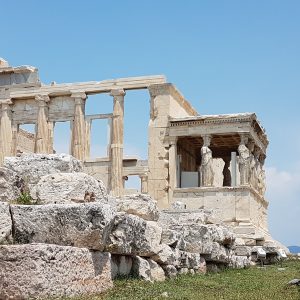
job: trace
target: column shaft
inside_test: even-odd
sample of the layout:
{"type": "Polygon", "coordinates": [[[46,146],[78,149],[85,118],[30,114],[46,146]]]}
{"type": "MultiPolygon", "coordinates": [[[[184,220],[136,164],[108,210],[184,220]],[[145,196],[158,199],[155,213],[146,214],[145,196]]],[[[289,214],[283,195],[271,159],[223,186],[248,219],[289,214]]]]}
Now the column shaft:
{"type": "Polygon", "coordinates": [[[3,163],[4,157],[13,155],[12,154],[12,143],[13,139],[12,130],[11,107],[10,106],[13,102],[9,99],[5,100],[1,100],[0,103],[1,112],[0,127],[0,165],[3,163]]]}
{"type": "Polygon", "coordinates": [[[50,100],[49,96],[47,95],[37,95],[35,98],[38,104],[38,116],[36,129],[35,149],[35,153],[48,153],[49,151],[49,138],[48,117],[48,108],[47,104],[50,100]]]}
{"type": "Polygon", "coordinates": [[[84,160],[85,156],[85,120],[84,113],[85,109],[84,108],[85,103],[86,95],[85,93],[74,93],[70,96],[75,99],[75,104],[74,121],[72,127],[72,139],[71,154],[76,158],[80,160],[84,160]]]}
{"type": "Polygon", "coordinates": [[[177,138],[170,142],[169,155],[169,191],[168,189],[169,195],[169,203],[171,203],[173,198],[173,192],[174,190],[177,186],[177,138]]]}
{"type": "Polygon", "coordinates": [[[140,175],[141,183],[141,193],[146,194],[148,193],[148,176],[146,175],[140,175]]]}
{"type": "Polygon", "coordinates": [[[111,194],[115,196],[122,196],[124,188],[123,187],[123,151],[124,135],[123,131],[124,123],[124,98],[125,94],[124,90],[112,90],[110,95],[114,97],[113,104],[113,118],[112,123],[111,146],[111,194]]]}

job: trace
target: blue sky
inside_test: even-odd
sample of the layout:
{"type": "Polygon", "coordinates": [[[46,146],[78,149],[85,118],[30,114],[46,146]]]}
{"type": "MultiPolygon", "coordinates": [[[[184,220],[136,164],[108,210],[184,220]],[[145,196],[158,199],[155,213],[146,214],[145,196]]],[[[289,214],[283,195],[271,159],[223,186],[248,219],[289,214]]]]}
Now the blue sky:
{"type": "MultiPolygon", "coordinates": [[[[299,122],[300,104],[300,1],[212,1],[174,1],[130,1],[34,1],[1,1],[0,35],[0,55],[14,65],[33,65],[39,68],[43,83],[99,80],[121,77],[157,74],[165,74],[170,82],[174,83],[185,96],[201,114],[209,114],[243,112],[256,112],[271,139],[266,163],[269,187],[267,194],[270,203],[269,216],[270,230],[274,237],[288,245],[300,243],[300,156],[299,122]]],[[[126,94],[125,113],[125,150],[127,154],[138,154],[145,158],[147,151],[147,126],[149,115],[149,98],[146,91],[126,94]]],[[[87,108],[87,112],[111,112],[111,98],[107,95],[90,98],[87,108]]],[[[99,130],[93,130],[93,150],[103,152],[106,135],[105,124],[99,124],[99,130]]],[[[65,147],[65,141],[58,139],[68,130],[59,126],[57,147],[65,147]]]]}

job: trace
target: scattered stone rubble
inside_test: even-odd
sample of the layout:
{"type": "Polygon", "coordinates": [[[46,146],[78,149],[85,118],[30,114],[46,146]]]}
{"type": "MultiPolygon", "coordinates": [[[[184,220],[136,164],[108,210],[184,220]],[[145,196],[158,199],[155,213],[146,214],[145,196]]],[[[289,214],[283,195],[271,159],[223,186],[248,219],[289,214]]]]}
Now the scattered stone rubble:
{"type": "MultiPolygon", "coordinates": [[[[103,184],[88,175],[81,173],[82,169],[79,161],[70,156],[54,155],[35,155],[7,158],[0,173],[0,238],[0,299],[19,299],[80,296],[100,293],[112,287],[114,279],[120,276],[135,276],[148,281],[162,281],[166,278],[172,278],[180,274],[204,274],[208,271],[218,271],[224,267],[241,268],[248,267],[255,258],[255,247],[251,248],[228,227],[222,224],[211,210],[188,211],[178,203],[174,209],[159,212],[156,203],[151,197],[142,194],[115,198],[107,195],[103,184]],[[36,197],[38,205],[22,205],[14,204],[15,198],[23,192],[17,183],[25,179],[30,193],[36,197]]],[[[269,248],[264,249],[273,253],[277,249],[269,248]]]]}

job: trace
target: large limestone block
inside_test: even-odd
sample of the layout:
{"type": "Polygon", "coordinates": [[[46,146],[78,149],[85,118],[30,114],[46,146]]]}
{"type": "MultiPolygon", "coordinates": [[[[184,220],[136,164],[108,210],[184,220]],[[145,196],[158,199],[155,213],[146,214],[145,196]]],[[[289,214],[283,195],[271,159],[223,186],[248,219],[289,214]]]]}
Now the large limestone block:
{"type": "Polygon", "coordinates": [[[204,243],[203,246],[202,250],[201,255],[204,256],[205,260],[210,262],[225,263],[227,263],[226,264],[230,262],[230,258],[232,254],[231,250],[216,242],[211,242],[213,243],[204,243]]]}
{"type": "Polygon", "coordinates": [[[20,179],[15,172],[7,168],[1,167],[0,168],[0,201],[7,202],[11,202],[15,200],[19,197],[20,193],[20,191],[18,187],[20,182],[20,179]]]}
{"type": "Polygon", "coordinates": [[[113,201],[112,201],[116,206],[117,210],[120,211],[126,212],[126,213],[135,215],[145,220],[150,221],[157,221],[159,217],[159,210],[157,205],[157,201],[153,200],[154,199],[150,196],[145,194],[135,194],[131,195],[128,195],[121,198],[118,198],[113,201]]]}
{"type": "Polygon", "coordinates": [[[151,259],[160,264],[165,265],[177,265],[178,261],[178,258],[176,254],[176,251],[169,246],[165,244],[161,244],[160,247],[160,248],[156,255],[152,256],[151,259]]]}
{"type": "Polygon", "coordinates": [[[15,299],[56,298],[82,296],[87,296],[101,293],[112,287],[110,254],[97,251],[89,251],[89,249],[64,246],[41,244],[32,244],[28,245],[20,245],[0,246],[0,299],[15,299]]]}
{"type": "Polygon", "coordinates": [[[210,245],[215,242],[222,245],[231,245],[234,241],[235,236],[232,232],[225,227],[220,225],[215,225],[190,224],[186,225],[180,225],[172,226],[166,230],[173,230],[181,235],[180,239],[178,242],[177,247],[182,250],[189,252],[196,253],[206,253],[204,249],[206,245],[210,245]]]}
{"type": "Polygon", "coordinates": [[[22,154],[21,156],[15,157],[7,157],[5,158],[3,166],[13,171],[19,175],[25,182],[30,187],[34,186],[44,175],[59,173],[64,173],[81,172],[83,169],[82,163],[70,155],[62,154],[50,154],[46,155],[42,154],[22,154]]]}
{"type": "Polygon", "coordinates": [[[13,237],[16,243],[44,243],[82,247],[98,250],[103,250],[107,239],[113,224],[115,212],[108,204],[96,203],[89,203],[87,204],[74,204],[54,205],[56,204],[30,206],[20,205],[12,205],[11,208],[14,226],[14,233],[13,237]]]}
{"type": "Polygon", "coordinates": [[[6,203],[0,202],[0,244],[4,244],[9,243],[12,241],[12,235],[11,237],[12,231],[12,221],[9,209],[9,205],[6,203]]]}
{"type": "Polygon", "coordinates": [[[150,272],[151,280],[154,281],[164,281],[166,278],[165,273],[161,266],[160,266],[154,261],[150,259],[147,259],[148,262],[150,267],[150,272]]]}
{"type": "Polygon", "coordinates": [[[44,204],[55,203],[60,204],[76,202],[77,203],[100,201],[107,201],[107,194],[106,189],[101,181],[96,180],[95,178],[87,174],[83,173],[58,173],[56,174],[51,174],[43,176],[35,187],[35,196],[37,199],[39,204],[44,204]]]}
{"type": "Polygon", "coordinates": [[[132,275],[134,276],[142,279],[146,281],[152,281],[151,276],[151,271],[149,263],[147,260],[138,256],[136,256],[133,258],[132,275]]]}
{"type": "Polygon", "coordinates": [[[136,255],[150,257],[157,253],[161,239],[162,229],[156,222],[146,221],[136,216],[123,213],[118,213],[114,221],[113,227],[106,244],[106,251],[110,252],[114,254],[132,255],[136,255]]]}
{"type": "Polygon", "coordinates": [[[230,259],[229,267],[237,269],[247,268],[250,267],[251,263],[251,258],[250,258],[246,256],[237,256],[233,255],[230,259]]]}

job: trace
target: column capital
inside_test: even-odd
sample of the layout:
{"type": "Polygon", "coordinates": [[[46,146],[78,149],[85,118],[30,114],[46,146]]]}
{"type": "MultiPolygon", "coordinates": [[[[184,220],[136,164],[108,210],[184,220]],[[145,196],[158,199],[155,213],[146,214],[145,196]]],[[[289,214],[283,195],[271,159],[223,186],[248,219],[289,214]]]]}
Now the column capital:
{"type": "Polygon", "coordinates": [[[73,93],[71,90],[71,98],[74,98],[75,99],[75,103],[77,104],[81,104],[82,102],[83,99],[84,101],[87,97],[87,96],[85,92],[77,92],[73,91],[73,93]]]}
{"type": "Polygon", "coordinates": [[[10,99],[3,99],[1,100],[0,101],[0,105],[9,105],[13,104],[12,100],[10,99]]]}
{"type": "Polygon", "coordinates": [[[177,144],[178,139],[177,135],[176,137],[169,137],[169,144],[172,146],[177,144]]]}
{"type": "Polygon", "coordinates": [[[125,93],[124,89],[112,89],[110,93],[110,95],[114,97],[119,96],[124,96],[126,95],[126,91],[125,93]]]}
{"type": "Polygon", "coordinates": [[[211,142],[211,135],[209,134],[205,134],[207,135],[203,135],[201,136],[203,140],[203,147],[209,147],[211,142]]]}
{"type": "Polygon", "coordinates": [[[47,103],[50,102],[50,98],[48,94],[39,94],[35,96],[35,102],[36,100],[40,107],[41,106],[46,106],[47,103]]]}
{"type": "Polygon", "coordinates": [[[249,133],[240,133],[239,135],[241,140],[240,143],[240,145],[247,145],[249,138],[249,133]]]}

